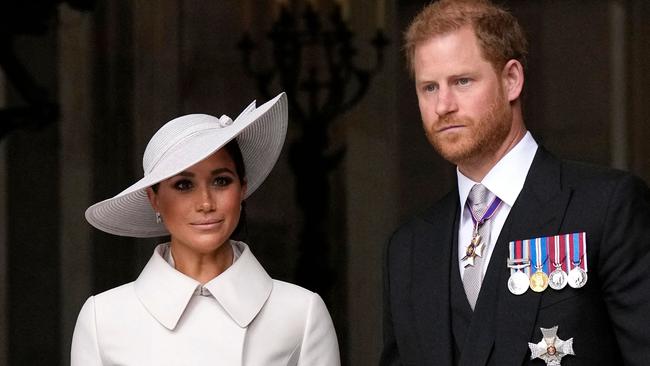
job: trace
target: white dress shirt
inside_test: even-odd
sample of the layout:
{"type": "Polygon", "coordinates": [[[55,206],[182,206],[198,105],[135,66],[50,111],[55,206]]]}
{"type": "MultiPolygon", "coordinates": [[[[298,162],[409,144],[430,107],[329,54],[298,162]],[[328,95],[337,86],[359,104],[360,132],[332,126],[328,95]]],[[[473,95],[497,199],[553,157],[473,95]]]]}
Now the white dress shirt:
{"type": "Polygon", "coordinates": [[[204,285],[176,270],[165,258],[167,244],[159,245],[137,280],[89,298],[80,312],[74,332],[71,351],[71,366],[127,365],[176,366],[182,365],[275,366],[340,366],[337,340],[331,319],[323,301],[318,295],[295,285],[271,279],[244,243],[236,242],[240,255],[227,270],[204,285]],[[203,294],[196,290],[203,287],[208,291],[203,294]]]}
{"type": "MultiPolygon", "coordinates": [[[[486,271],[496,242],[510,211],[523,187],[527,175],[538,147],[539,146],[528,131],[523,138],[491,169],[481,182],[475,182],[465,176],[457,169],[458,185],[461,213],[458,237],[458,259],[461,279],[464,273],[464,263],[461,259],[465,256],[467,246],[471,241],[474,224],[469,209],[466,205],[467,198],[472,187],[477,183],[481,183],[493,194],[500,198],[502,202],[498,210],[491,219],[490,240],[483,257],[483,275],[486,271]]],[[[492,202],[493,195],[487,202],[492,202]]]]}

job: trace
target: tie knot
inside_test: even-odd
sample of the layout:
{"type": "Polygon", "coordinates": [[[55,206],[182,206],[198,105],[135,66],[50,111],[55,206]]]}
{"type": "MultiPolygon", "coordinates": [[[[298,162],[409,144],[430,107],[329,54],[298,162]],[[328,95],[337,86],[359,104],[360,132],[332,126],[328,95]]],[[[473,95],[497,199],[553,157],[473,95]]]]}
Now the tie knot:
{"type": "Polygon", "coordinates": [[[478,218],[482,217],[485,213],[487,209],[488,200],[490,192],[486,187],[481,184],[475,184],[471,189],[469,193],[468,200],[468,205],[474,216],[478,218]]]}

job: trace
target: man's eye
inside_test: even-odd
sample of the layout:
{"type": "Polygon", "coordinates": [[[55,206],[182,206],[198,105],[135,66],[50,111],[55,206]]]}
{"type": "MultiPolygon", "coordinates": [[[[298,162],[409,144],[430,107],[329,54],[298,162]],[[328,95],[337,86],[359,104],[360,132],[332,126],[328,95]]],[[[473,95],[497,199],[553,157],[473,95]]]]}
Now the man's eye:
{"type": "Polygon", "coordinates": [[[174,188],[180,191],[186,191],[192,188],[192,183],[188,180],[180,180],[174,184],[174,188]]]}
{"type": "Polygon", "coordinates": [[[469,85],[471,81],[470,80],[469,78],[461,78],[457,80],[457,84],[461,86],[465,86],[469,85]]]}

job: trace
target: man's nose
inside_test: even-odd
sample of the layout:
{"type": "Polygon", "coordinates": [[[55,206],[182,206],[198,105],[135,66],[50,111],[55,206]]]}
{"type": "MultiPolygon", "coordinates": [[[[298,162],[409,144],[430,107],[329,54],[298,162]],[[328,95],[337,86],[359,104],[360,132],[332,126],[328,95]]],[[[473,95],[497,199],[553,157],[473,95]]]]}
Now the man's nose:
{"type": "Polygon", "coordinates": [[[437,99],[436,106],[436,114],[439,116],[443,116],[456,111],[457,107],[456,97],[453,93],[449,88],[440,88],[437,99]]]}

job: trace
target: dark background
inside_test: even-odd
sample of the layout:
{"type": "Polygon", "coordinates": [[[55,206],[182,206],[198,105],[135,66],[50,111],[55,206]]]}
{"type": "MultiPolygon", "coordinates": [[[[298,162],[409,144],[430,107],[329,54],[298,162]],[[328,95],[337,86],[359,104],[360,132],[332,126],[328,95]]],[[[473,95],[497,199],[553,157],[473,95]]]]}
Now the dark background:
{"type": "MultiPolygon", "coordinates": [[[[114,237],[90,228],[82,216],[89,204],[114,195],[141,177],[141,157],[149,137],[163,123],[186,112],[235,115],[253,99],[263,102],[254,81],[244,73],[237,45],[247,22],[258,47],[254,62],[271,66],[270,47],[265,36],[274,18],[274,1],[251,1],[250,15],[244,15],[245,1],[40,1],[5,1],[0,7],[0,50],[3,66],[21,64],[31,81],[13,67],[5,67],[0,74],[0,292],[0,365],[68,365],[70,341],[77,314],[87,296],[135,279],[157,241],[114,237]]],[[[331,268],[325,275],[333,285],[320,294],[326,299],[339,334],[344,365],[376,365],[381,345],[381,250],[392,230],[412,214],[426,207],[452,187],[455,171],[430,148],[422,132],[416,98],[401,55],[401,32],[426,1],[386,1],[386,33],[392,42],[385,50],[385,64],[363,99],[353,109],[339,117],[329,130],[331,148],[346,147],[344,159],[329,175],[329,249],[321,260],[331,268]]],[[[530,48],[524,99],[525,121],[537,140],[558,156],[627,169],[650,181],[650,128],[645,120],[650,113],[649,2],[645,0],[537,1],[506,1],[527,32],[530,48]]],[[[298,283],[298,243],[303,218],[294,197],[296,186],[286,147],[275,170],[248,202],[248,244],[273,277],[298,283]]],[[[350,0],[350,24],[359,53],[355,60],[360,67],[371,67],[375,56],[369,43],[376,29],[376,0],[350,0]]],[[[296,140],[300,134],[291,117],[287,144],[296,140]]],[[[324,0],[316,2],[323,10],[329,3],[324,0]]]]}

